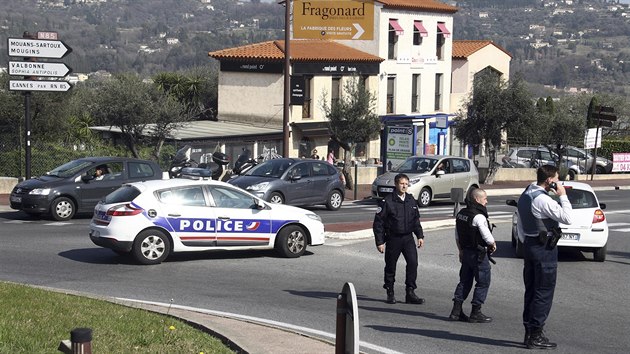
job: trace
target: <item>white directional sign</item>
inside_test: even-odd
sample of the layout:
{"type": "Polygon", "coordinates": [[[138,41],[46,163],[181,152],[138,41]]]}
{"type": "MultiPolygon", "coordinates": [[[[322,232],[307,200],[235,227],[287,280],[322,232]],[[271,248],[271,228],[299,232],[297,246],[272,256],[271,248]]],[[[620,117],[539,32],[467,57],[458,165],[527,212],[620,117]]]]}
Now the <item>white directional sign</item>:
{"type": "Polygon", "coordinates": [[[50,77],[63,77],[70,73],[71,69],[63,63],[38,62],[20,61],[9,61],[9,75],[35,76],[50,77]]]}
{"type": "Polygon", "coordinates": [[[9,56],[27,57],[50,58],[58,59],[63,57],[67,54],[71,52],[71,49],[61,41],[57,40],[42,40],[18,38],[8,38],[8,52],[9,56]]]}
{"type": "Polygon", "coordinates": [[[13,91],[47,91],[64,92],[69,90],[72,86],[68,82],[64,81],[54,81],[32,80],[9,80],[9,89],[13,91]]]}

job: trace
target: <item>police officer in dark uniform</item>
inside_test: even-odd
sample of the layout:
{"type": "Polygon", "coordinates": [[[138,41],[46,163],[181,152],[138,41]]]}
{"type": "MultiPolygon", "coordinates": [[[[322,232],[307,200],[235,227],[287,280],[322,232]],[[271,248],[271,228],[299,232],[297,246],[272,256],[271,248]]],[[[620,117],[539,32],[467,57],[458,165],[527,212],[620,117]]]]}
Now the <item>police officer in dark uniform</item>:
{"type": "Polygon", "coordinates": [[[530,349],[553,349],[558,345],[549,341],[543,333],[543,328],[552,306],[557,274],[557,248],[552,240],[556,242],[559,236],[558,223],[571,224],[572,220],[569,214],[572,209],[564,187],[558,183],[558,168],[550,165],[543,165],[537,169],[537,183],[529,185],[519,198],[517,206],[518,210],[518,221],[517,225],[519,241],[524,244],[524,262],[523,277],[525,288],[523,318],[525,333],[524,344],[530,349]],[[559,198],[559,203],[552,199],[548,194],[552,189],[559,198]]]}
{"type": "Polygon", "coordinates": [[[492,235],[488,220],[487,206],[487,193],[482,189],[477,188],[472,190],[467,201],[467,207],[461,210],[456,217],[456,242],[459,252],[459,260],[461,264],[459,274],[460,280],[455,290],[453,300],[454,304],[449,318],[453,320],[466,321],[474,323],[486,323],[491,322],[492,318],[485,315],[481,312],[481,307],[487,296],[491,278],[491,268],[488,253],[493,253],[496,249],[496,243],[492,235]],[[472,310],[469,318],[462,310],[462,305],[468,296],[472,288],[473,280],[475,280],[475,287],[472,300],[472,310]]]}
{"type": "Polygon", "coordinates": [[[387,292],[387,303],[392,304],[396,303],[394,292],[394,285],[397,260],[402,252],[406,262],[406,276],[405,280],[406,288],[406,303],[417,304],[424,304],[424,299],[415,295],[418,261],[417,248],[421,248],[424,243],[424,236],[420,221],[420,217],[417,203],[411,194],[406,193],[409,183],[409,178],[404,174],[397,174],[395,178],[395,191],[380,201],[373,223],[373,229],[377,250],[381,253],[385,253],[384,286],[387,292]],[[417,236],[417,243],[413,235],[417,236]]]}

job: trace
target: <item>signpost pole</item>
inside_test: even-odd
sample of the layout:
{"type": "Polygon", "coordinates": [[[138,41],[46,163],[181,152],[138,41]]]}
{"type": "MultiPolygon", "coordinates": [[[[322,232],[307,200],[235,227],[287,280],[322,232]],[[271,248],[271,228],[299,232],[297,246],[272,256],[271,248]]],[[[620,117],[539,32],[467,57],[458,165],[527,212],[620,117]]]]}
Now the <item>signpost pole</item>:
{"type": "Polygon", "coordinates": [[[283,157],[288,158],[289,156],[289,143],[290,133],[289,129],[290,113],[290,27],[290,20],[291,0],[284,0],[285,10],[285,25],[284,52],[285,56],[284,61],[284,89],[283,112],[283,157]]]}
{"type": "MultiPolygon", "coordinates": [[[[25,152],[25,179],[27,180],[31,178],[31,119],[30,110],[31,92],[27,90],[24,94],[25,118],[25,130],[24,134],[25,152]]],[[[23,32],[23,38],[32,39],[35,37],[27,31],[23,32]]],[[[35,61],[35,58],[25,57],[23,61],[35,61]]]]}
{"type": "Polygon", "coordinates": [[[597,148],[599,131],[600,127],[599,120],[596,128],[595,143],[593,158],[593,160],[591,168],[591,177],[590,179],[592,182],[594,177],[593,177],[596,166],[597,154],[597,148]]]}

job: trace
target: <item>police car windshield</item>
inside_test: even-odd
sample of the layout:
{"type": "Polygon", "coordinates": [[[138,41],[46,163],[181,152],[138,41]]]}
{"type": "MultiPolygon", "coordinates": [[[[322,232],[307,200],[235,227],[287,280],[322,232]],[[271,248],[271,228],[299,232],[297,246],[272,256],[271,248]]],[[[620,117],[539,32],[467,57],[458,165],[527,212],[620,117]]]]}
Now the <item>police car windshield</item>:
{"type": "Polygon", "coordinates": [[[65,178],[70,177],[76,174],[76,173],[93,164],[93,162],[87,161],[74,160],[53,169],[53,170],[46,173],[47,176],[52,176],[56,177],[65,178]]]}
{"type": "Polygon", "coordinates": [[[280,178],[285,171],[292,165],[294,161],[290,160],[282,159],[278,159],[274,160],[269,160],[263,163],[256,166],[246,173],[245,175],[248,176],[267,177],[280,178]]]}
{"type": "Polygon", "coordinates": [[[434,167],[438,160],[433,158],[415,157],[411,157],[406,160],[400,165],[393,169],[393,171],[401,173],[424,173],[430,171],[434,167]]]}

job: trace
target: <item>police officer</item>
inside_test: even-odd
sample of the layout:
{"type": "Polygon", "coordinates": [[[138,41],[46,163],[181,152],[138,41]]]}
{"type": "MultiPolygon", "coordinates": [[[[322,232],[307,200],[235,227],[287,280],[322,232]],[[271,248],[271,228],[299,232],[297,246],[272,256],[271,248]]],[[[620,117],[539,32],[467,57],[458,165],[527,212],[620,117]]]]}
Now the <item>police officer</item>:
{"type": "Polygon", "coordinates": [[[485,315],[481,312],[481,307],[487,296],[491,278],[491,268],[488,257],[488,253],[493,253],[496,249],[496,243],[493,237],[488,223],[487,202],[487,194],[483,189],[475,188],[470,194],[467,207],[461,210],[456,217],[456,227],[455,231],[456,241],[459,252],[459,260],[461,264],[459,274],[460,280],[455,290],[453,300],[454,304],[449,318],[452,320],[467,321],[474,323],[486,323],[491,322],[492,318],[485,315]],[[472,289],[473,279],[475,280],[475,288],[473,294],[471,315],[467,318],[462,309],[462,305],[472,289]]]}
{"type": "Polygon", "coordinates": [[[517,206],[518,210],[518,219],[517,228],[519,240],[524,243],[524,262],[523,277],[525,288],[524,300],[523,321],[525,332],[524,342],[529,349],[552,349],[556,347],[556,343],[549,342],[543,332],[543,327],[551,309],[556,282],[557,268],[557,248],[550,240],[557,232],[558,223],[571,224],[572,220],[569,214],[572,209],[564,187],[558,183],[558,168],[550,165],[543,165],[537,169],[537,183],[529,185],[519,198],[517,206]],[[559,202],[554,201],[548,194],[552,189],[559,198],[559,202]]]}
{"type": "Polygon", "coordinates": [[[380,201],[373,223],[373,229],[377,250],[381,253],[385,253],[384,284],[387,294],[387,303],[392,304],[396,303],[394,288],[396,265],[401,252],[406,262],[406,276],[405,280],[406,288],[406,303],[417,304],[424,304],[424,299],[415,295],[418,261],[417,248],[421,248],[424,243],[424,236],[420,221],[420,217],[417,203],[411,194],[406,193],[409,183],[409,178],[404,174],[397,174],[395,178],[395,191],[380,201]],[[417,236],[417,243],[413,235],[417,236]]]}

